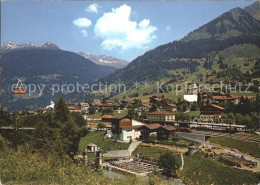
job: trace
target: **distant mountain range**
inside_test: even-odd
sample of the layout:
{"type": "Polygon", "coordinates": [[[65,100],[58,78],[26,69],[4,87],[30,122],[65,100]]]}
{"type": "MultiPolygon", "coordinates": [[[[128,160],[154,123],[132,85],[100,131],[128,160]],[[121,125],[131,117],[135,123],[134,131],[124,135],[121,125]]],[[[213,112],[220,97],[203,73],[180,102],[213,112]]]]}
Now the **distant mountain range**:
{"type": "Polygon", "coordinates": [[[47,49],[58,49],[60,48],[56,45],[50,42],[46,42],[45,44],[41,46],[37,46],[33,43],[29,42],[24,44],[17,44],[10,42],[5,43],[2,47],[1,45],[1,49],[8,50],[23,49],[28,49],[39,48],[44,49],[42,48],[47,49]]]}
{"type": "MultiPolygon", "coordinates": [[[[10,49],[2,49],[1,58],[1,64],[2,70],[1,77],[1,89],[0,94],[2,107],[6,107],[9,110],[24,110],[28,108],[33,108],[45,106],[49,103],[51,99],[56,100],[60,93],[52,96],[50,88],[53,84],[57,84],[61,86],[63,84],[73,84],[75,88],[77,83],[82,84],[94,82],[103,77],[117,70],[117,68],[106,66],[96,64],[80,55],[75,53],[58,49],[52,43],[47,43],[41,47],[36,47],[32,45],[32,47],[26,47],[27,45],[20,46],[9,44],[4,46],[10,49]],[[12,94],[11,86],[17,82],[13,77],[22,79],[25,85],[33,84],[37,85],[44,84],[48,87],[43,95],[39,96],[35,95],[28,96],[28,95],[18,97],[12,94]]],[[[84,96],[77,91],[73,96],[80,96],[82,101],[84,101],[84,96]]],[[[67,95],[71,97],[71,94],[67,95]]]]}
{"type": "MultiPolygon", "coordinates": [[[[99,65],[109,66],[117,68],[122,68],[129,64],[129,62],[121,59],[116,58],[111,56],[101,55],[95,55],[88,53],[79,52],[78,54],[95,63],[99,65]]],[[[40,46],[35,45],[34,43],[30,42],[23,44],[17,44],[10,42],[8,42],[1,46],[0,49],[4,50],[8,50],[27,49],[36,49],[34,48],[41,49],[60,49],[57,45],[50,42],[46,42],[44,45],[40,46]]]]}
{"type": "MultiPolygon", "coordinates": [[[[175,71],[181,69],[186,71],[177,75],[180,77],[185,73],[193,73],[197,71],[199,66],[201,66],[201,62],[212,62],[219,59],[215,58],[220,53],[231,47],[240,46],[246,44],[253,47],[257,51],[259,51],[256,57],[260,55],[260,21],[254,18],[255,14],[251,12],[250,15],[247,11],[254,9],[254,12],[259,12],[259,2],[257,2],[244,9],[236,8],[231,10],[223,14],[215,19],[193,31],[179,41],[174,41],[151,50],[133,60],[131,63],[124,68],[117,71],[107,76],[102,80],[111,83],[122,82],[130,86],[137,81],[157,81],[167,77],[172,79],[173,81],[177,79],[175,71]]],[[[241,49],[236,50],[236,53],[244,53],[243,46],[241,49]]]]}
{"type": "Polygon", "coordinates": [[[124,60],[119,59],[114,57],[103,55],[92,55],[94,54],[79,52],[81,53],[77,53],[88,59],[92,61],[97,64],[102,65],[109,66],[117,68],[122,68],[129,64],[129,62],[124,60]]]}

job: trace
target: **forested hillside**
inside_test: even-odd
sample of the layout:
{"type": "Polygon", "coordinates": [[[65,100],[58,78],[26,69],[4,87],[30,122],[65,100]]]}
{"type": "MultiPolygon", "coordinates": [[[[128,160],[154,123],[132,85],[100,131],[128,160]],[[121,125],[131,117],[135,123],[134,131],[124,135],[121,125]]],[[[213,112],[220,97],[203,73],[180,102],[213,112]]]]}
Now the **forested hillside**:
{"type": "MultiPolygon", "coordinates": [[[[180,41],[174,41],[156,48],[145,53],[144,55],[140,56],[131,62],[126,68],[119,70],[105,78],[104,81],[107,81],[111,83],[116,82],[123,82],[130,86],[136,81],[157,81],[165,77],[176,78],[170,71],[180,69],[185,69],[187,73],[193,73],[199,70],[199,64],[208,63],[215,61],[222,60],[222,56],[218,54],[231,47],[245,45],[257,48],[253,56],[259,57],[260,45],[260,22],[245,11],[239,8],[236,8],[227,12],[189,34],[180,41]]],[[[242,56],[243,58],[248,59],[248,56],[242,56]]],[[[254,57],[254,61],[256,61],[254,57]]]]}

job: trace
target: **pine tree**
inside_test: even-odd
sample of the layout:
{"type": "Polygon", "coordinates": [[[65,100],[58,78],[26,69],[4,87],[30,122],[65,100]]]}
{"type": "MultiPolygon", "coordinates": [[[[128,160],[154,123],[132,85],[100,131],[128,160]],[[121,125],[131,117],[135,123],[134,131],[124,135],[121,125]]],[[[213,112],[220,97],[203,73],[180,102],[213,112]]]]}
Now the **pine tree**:
{"type": "Polygon", "coordinates": [[[55,119],[59,121],[67,121],[69,118],[69,111],[65,102],[64,98],[61,95],[60,97],[57,104],[56,103],[54,114],[55,112],[55,119]]]}

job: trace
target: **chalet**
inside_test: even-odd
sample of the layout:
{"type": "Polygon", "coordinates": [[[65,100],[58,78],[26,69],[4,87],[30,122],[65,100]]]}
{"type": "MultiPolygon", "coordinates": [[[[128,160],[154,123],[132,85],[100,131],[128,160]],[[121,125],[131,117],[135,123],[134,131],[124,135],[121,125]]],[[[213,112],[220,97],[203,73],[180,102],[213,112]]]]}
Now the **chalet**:
{"type": "Polygon", "coordinates": [[[74,113],[78,112],[79,113],[83,113],[81,112],[83,111],[74,105],[70,104],[66,107],[69,109],[69,112],[74,113]]]}
{"type": "Polygon", "coordinates": [[[211,105],[206,106],[201,109],[201,115],[223,115],[225,112],[225,108],[222,107],[218,105],[214,104],[209,104],[211,105]]]}
{"type": "Polygon", "coordinates": [[[129,107],[132,106],[133,101],[129,99],[124,99],[120,102],[123,104],[125,104],[125,107],[129,107]]]}
{"type": "Polygon", "coordinates": [[[168,98],[166,98],[163,96],[153,96],[151,97],[150,98],[150,102],[153,104],[161,104],[159,103],[164,104],[171,104],[176,103],[174,101],[168,98]]]}
{"type": "Polygon", "coordinates": [[[150,103],[154,104],[158,104],[162,101],[164,97],[160,96],[153,96],[148,99],[150,99],[150,103]]]}
{"type": "Polygon", "coordinates": [[[105,113],[102,117],[102,122],[107,122],[105,121],[109,122],[112,122],[112,120],[114,117],[114,115],[106,114],[105,113]]]}
{"type": "Polygon", "coordinates": [[[121,131],[120,136],[119,135],[120,140],[125,141],[129,141],[139,139],[141,135],[141,131],[140,133],[139,128],[142,126],[140,125],[136,125],[134,126],[120,126],[121,131]]]}
{"type": "Polygon", "coordinates": [[[105,104],[113,104],[114,106],[114,104],[113,100],[107,99],[105,99],[105,101],[104,99],[102,103],[105,104]]]}
{"type": "Polygon", "coordinates": [[[233,84],[238,84],[239,82],[239,80],[228,80],[224,83],[235,85],[233,84]]]}
{"type": "Polygon", "coordinates": [[[173,100],[168,98],[164,98],[163,101],[163,103],[168,104],[174,104],[177,103],[173,100]]]}
{"type": "Polygon", "coordinates": [[[141,126],[139,129],[141,133],[141,137],[140,135],[141,138],[145,138],[149,137],[154,134],[155,135],[157,135],[157,129],[161,127],[162,125],[158,123],[153,123],[155,124],[149,124],[141,126]]]}
{"type": "Polygon", "coordinates": [[[214,92],[222,92],[222,87],[218,86],[215,86],[213,89],[214,92]]]}
{"type": "Polygon", "coordinates": [[[89,109],[89,104],[87,103],[80,103],[80,107],[82,112],[87,113],[88,113],[89,109]]]}
{"type": "Polygon", "coordinates": [[[244,100],[245,99],[247,98],[249,101],[256,101],[256,96],[243,96],[244,100]]]}
{"type": "Polygon", "coordinates": [[[162,139],[167,139],[167,140],[171,139],[173,135],[175,135],[176,128],[175,126],[167,125],[166,126],[162,126],[157,129],[157,137],[160,141],[162,139]]]}
{"type": "Polygon", "coordinates": [[[152,112],[147,114],[148,120],[151,122],[163,123],[168,122],[174,122],[175,120],[175,114],[170,112],[162,111],[157,112],[159,111],[155,112],[152,112]]]}
{"type": "Polygon", "coordinates": [[[191,105],[191,103],[189,101],[183,100],[181,101],[176,104],[179,109],[181,110],[185,110],[185,111],[190,109],[191,105]]]}
{"type": "Polygon", "coordinates": [[[142,106],[141,106],[137,108],[135,108],[135,110],[138,114],[140,116],[142,112],[149,112],[152,106],[149,104],[147,104],[143,103],[142,106]]]}
{"type": "Polygon", "coordinates": [[[212,99],[202,99],[203,105],[207,105],[212,103],[212,99]]]}
{"type": "Polygon", "coordinates": [[[169,112],[173,112],[177,111],[177,107],[176,104],[167,104],[163,106],[162,107],[163,111],[169,112]]]}
{"type": "Polygon", "coordinates": [[[99,130],[106,131],[108,130],[106,129],[110,129],[111,131],[111,122],[97,121],[91,121],[93,120],[87,122],[87,128],[88,128],[95,131],[96,130],[98,129],[98,124],[101,123],[104,125],[104,128],[99,128],[99,130]]]}
{"type": "Polygon", "coordinates": [[[207,99],[211,97],[211,96],[210,92],[202,92],[201,95],[202,99],[207,99]]]}
{"type": "Polygon", "coordinates": [[[27,113],[27,115],[32,115],[36,114],[36,111],[32,110],[28,110],[27,113]]]}
{"type": "Polygon", "coordinates": [[[123,141],[128,141],[137,139],[140,137],[141,133],[139,130],[140,127],[144,125],[144,123],[132,119],[127,116],[114,116],[109,118],[110,122],[111,120],[111,129],[107,129],[107,134],[111,135],[113,137],[118,138],[123,141]]]}
{"type": "Polygon", "coordinates": [[[69,111],[72,113],[82,113],[82,110],[78,109],[70,109],[69,111]]]}
{"type": "Polygon", "coordinates": [[[97,105],[98,109],[103,109],[101,110],[105,109],[109,109],[109,108],[113,109],[113,107],[117,105],[114,104],[99,104],[101,105],[97,105]]]}
{"type": "Polygon", "coordinates": [[[90,101],[90,104],[93,106],[97,106],[101,104],[101,101],[98,99],[94,99],[90,101]]]}
{"type": "Polygon", "coordinates": [[[240,97],[238,96],[213,96],[213,102],[220,103],[228,101],[234,103],[234,104],[238,104],[240,97]]]}

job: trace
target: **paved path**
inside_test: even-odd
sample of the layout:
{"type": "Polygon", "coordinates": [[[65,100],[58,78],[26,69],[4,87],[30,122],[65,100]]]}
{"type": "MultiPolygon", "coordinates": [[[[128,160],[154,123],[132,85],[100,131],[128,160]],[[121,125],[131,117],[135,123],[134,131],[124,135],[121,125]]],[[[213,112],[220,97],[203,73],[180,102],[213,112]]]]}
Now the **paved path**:
{"type": "Polygon", "coordinates": [[[106,153],[102,155],[105,157],[129,157],[133,154],[132,153],[141,142],[142,141],[134,141],[136,142],[132,142],[127,150],[117,150],[109,151],[106,153]]]}
{"type": "Polygon", "coordinates": [[[134,141],[136,142],[132,142],[129,147],[128,150],[131,154],[132,154],[132,153],[141,142],[142,141],[134,141]]]}
{"type": "Polygon", "coordinates": [[[182,164],[179,170],[182,170],[184,166],[184,162],[183,153],[180,153],[181,157],[181,160],[182,164]]]}

